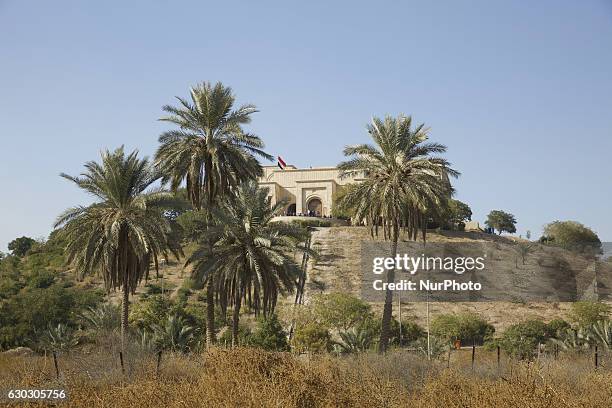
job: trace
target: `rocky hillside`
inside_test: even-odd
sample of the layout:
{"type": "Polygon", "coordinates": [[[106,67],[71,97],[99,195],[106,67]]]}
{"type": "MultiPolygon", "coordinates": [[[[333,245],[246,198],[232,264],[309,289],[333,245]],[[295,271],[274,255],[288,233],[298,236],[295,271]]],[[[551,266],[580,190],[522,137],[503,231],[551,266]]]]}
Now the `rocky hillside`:
{"type": "MultiPolygon", "coordinates": [[[[501,329],[518,321],[533,317],[548,320],[564,315],[570,305],[557,295],[561,292],[575,294],[575,300],[610,300],[610,289],[612,285],[612,264],[595,274],[593,261],[558,248],[532,243],[528,250],[520,249],[530,243],[524,240],[474,232],[444,232],[428,234],[428,243],[460,243],[479,244],[488,253],[492,266],[488,275],[480,277],[480,281],[506,296],[502,297],[508,301],[452,302],[430,302],[430,314],[466,311],[472,311],[485,315],[493,325],[501,329]],[[521,300],[521,294],[529,292],[542,302],[526,302],[521,300]]],[[[320,256],[310,263],[306,297],[319,292],[350,292],[360,297],[362,284],[361,263],[362,242],[373,241],[366,227],[333,227],[319,229],[314,233],[313,244],[320,256]]],[[[426,302],[408,302],[402,301],[402,316],[414,316],[421,324],[426,322],[426,302]]],[[[381,304],[374,304],[374,308],[380,308],[381,304]]],[[[396,303],[394,313],[398,313],[396,303]]]]}
{"type": "MultiPolygon", "coordinates": [[[[612,265],[604,271],[599,271],[594,283],[591,261],[564,250],[534,243],[523,261],[519,245],[529,242],[521,239],[473,232],[445,232],[439,233],[428,233],[428,243],[480,243],[486,248],[495,264],[492,275],[481,277],[483,282],[495,286],[497,290],[516,294],[516,299],[507,301],[451,302],[430,302],[430,317],[438,313],[446,313],[468,311],[480,313],[500,330],[516,322],[530,318],[540,318],[546,320],[565,316],[570,304],[556,299],[554,294],[562,287],[580,294],[577,299],[594,299],[609,300],[612,286],[612,265]],[[541,293],[540,297],[547,301],[531,302],[521,301],[519,295],[527,289],[541,293]]],[[[383,241],[371,237],[366,227],[328,227],[315,229],[312,246],[318,253],[318,257],[309,262],[305,299],[316,293],[347,292],[361,297],[362,274],[361,269],[362,242],[383,241]]],[[[189,272],[182,269],[183,261],[170,260],[167,265],[162,265],[160,271],[161,278],[155,278],[154,271],[149,282],[139,287],[131,302],[137,302],[142,295],[163,292],[175,297],[181,288],[190,286],[184,281],[189,277],[189,272]]],[[[403,318],[412,317],[422,324],[426,322],[426,302],[407,302],[405,297],[401,304],[403,318]]],[[[287,299],[281,300],[280,305],[292,305],[294,296],[290,295],[287,299]]],[[[116,292],[110,295],[114,302],[120,303],[120,293],[116,292]]],[[[191,290],[192,298],[200,297],[200,290],[191,290]]],[[[374,309],[381,309],[381,303],[373,303],[374,309]]],[[[393,312],[397,315],[397,295],[393,312]]]]}

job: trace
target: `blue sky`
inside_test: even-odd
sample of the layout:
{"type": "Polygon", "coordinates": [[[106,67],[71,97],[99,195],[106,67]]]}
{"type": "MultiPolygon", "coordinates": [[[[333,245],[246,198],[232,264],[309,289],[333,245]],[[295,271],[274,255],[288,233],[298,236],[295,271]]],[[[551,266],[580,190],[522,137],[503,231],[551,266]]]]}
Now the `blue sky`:
{"type": "Polygon", "coordinates": [[[255,103],[260,109],[249,129],[264,138],[268,151],[298,166],[336,165],[341,159],[344,145],[368,141],[365,125],[373,115],[406,113],[431,127],[431,139],[448,145],[448,157],[463,176],[456,182],[457,197],[470,204],[476,220],[483,221],[490,209],[504,209],[516,215],[520,234],[529,229],[536,238],[545,223],[558,219],[575,219],[593,228],[603,240],[612,240],[612,218],[609,211],[612,200],[612,2],[603,0],[577,1],[295,2],[37,2],[0,0],[0,126],[1,150],[0,251],[16,236],[44,237],[49,233],[54,219],[64,208],[91,200],[57,174],[79,174],[85,161],[98,158],[100,149],[122,145],[151,156],[166,125],[157,121],[163,104],[173,103],[174,95],[186,96],[190,85],[205,80],[220,81],[233,87],[240,103],[255,103]]]}

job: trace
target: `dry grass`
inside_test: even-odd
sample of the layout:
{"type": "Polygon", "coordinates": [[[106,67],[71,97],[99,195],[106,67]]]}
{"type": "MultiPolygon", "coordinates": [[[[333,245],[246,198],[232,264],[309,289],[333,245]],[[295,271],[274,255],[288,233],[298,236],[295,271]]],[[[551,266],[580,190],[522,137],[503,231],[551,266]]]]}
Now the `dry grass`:
{"type": "Polygon", "coordinates": [[[373,407],[379,406],[450,407],[557,407],[612,406],[612,372],[605,367],[596,371],[590,365],[590,356],[573,357],[569,360],[542,360],[530,364],[505,361],[498,373],[494,354],[479,352],[476,369],[472,372],[469,351],[456,352],[451,359],[451,369],[446,369],[446,362],[429,362],[414,354],[395,352],[383,357],[372,355],[342,358],[327,356],[310,359],[285,353],[269,353],[254,349],[241,348],[236,350],[218,349],[199,355],[164,355],[159,376],[155,371],[155,356],[142,352],[132,352],[126,375],[122,375],[118,360],[108,353],[74,354],[60,357],[61,379],[56,381],[52,359],[48,357],[0,357],[0,389],[17,388],[65,388],[69,394],[69,401],[61,406],[90,407],[190,407],[209,406],[232,407],[237,406],[260,407],[329,407],[342,406],[373,407]]]}

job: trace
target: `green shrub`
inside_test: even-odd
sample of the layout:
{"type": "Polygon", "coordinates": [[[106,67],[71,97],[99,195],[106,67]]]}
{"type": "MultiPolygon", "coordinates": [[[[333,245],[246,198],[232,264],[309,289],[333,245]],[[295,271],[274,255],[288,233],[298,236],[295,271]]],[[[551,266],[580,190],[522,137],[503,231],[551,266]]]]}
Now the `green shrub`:
{"type": "Polygon", "coordinates": [[[572,303],[570,311],[568,314],[569,319],[580,328],[587,328],[600,321],[604,321],[609,320],[611,307],[601,302],[583,301],[572,303]]]}
{"type": "Polygon", "coordinates": [[[154,325],[151,327],[153,335],[151,339],[157,350],[165,350],[185,352],[189,351],[195,345],[197,328],[188,325],[180,316],[174,315],[169,315],[162,323],[154,325]]]}
{"type": "Polygon", "coordinates": [[[368,303],[354,296],[344,293],[332,293],[318,295],[313,298],[312,305],[312,312],[316,321],[326,327],[338,330],[347,330],[362,323],[372,317],[371,307],[368,303]]]}
{"type": "Polygon", "coordinates": [[[47,288],[51,286],[55,281],[55,274],[49,271],[44,270],[40,270],[29,275],[26,282],[28,287],[37,288],[47,288]]]}
{"type": "Polygon", "coordinates": [[[297,220],[292,220],[291,223],[293,223],[305,228],[308,227],[329,227],[333,224],[329,221],[317,219],[306,220],[302,219],[295,219],[297,220]]]}
{"type": "Polygon", "coordinates": [[[267,318],[260,318],[255,329],[250,337],[249,342],[250,345],[261,348],[268,351],[289,351],[290,349],[287,339],[287,335],[283,329],[276,315],[273,314],[267,318]]]}
{"type": "Polygon", "coordinates": [[[70,327],[60,323],[56,326],[51,326],[44,335],[41,342],[41,348],[45,350],[59,352],[67,352],[78,345],[78,340],[75,335],[75,331],[70,327]]]}
{"type": "Polygon", "coordinates": [[[298,353],[306,352],[309,353],[318,353],[330,351],[332,345],[331,336],[329,332],[326,328],[316,324],[317,323],[310,323],[306,325],[297,327],[292,342],[293,346],[298,353]]]}
{"type": "MultiPolygon", "coordinates": [[[[439,358],[443,356],[446,351],[448,351],[451,346],[446,339],[435,336],[430,336],[429,341],[429,353],[432,358],[439,358]]],[[[428,352],[428,340],[426,336],[425,337],[421,337],[416,340],[412,342],[411,346],[421,353],[427,356],[428,352]]]]}
{"type": "Polygon", "coordinates": [[[570,328],[570,324],[564,320],[559,318],[560,319],[555,319],[546,324],[546,336],[550,338],[557,338],[568,329],[570,328]]]}
{"type": "Polygon", "coordinates": [[[34,288],[26,287],[13,296],[0,303],[0,349],[26,345],[37,348],[39,342],[50,326],[54,327],[60,324],[75,328],[78,324],[78,317],[87,307],[94,306],[101,301],[101,297],[98,292],[85,290],[77,288],[64,288],[62,284],[59,282],[46,288],[34,288]]]}
{"type": "Polygon", "coordinates": [[[142,300],[138,303],[135,303],[131,308],[129,316],[129,323],[140,330],[147,330],[156,325],[161,325],[168,318],[172,306],[172,302],[167,297],[159,295],[154,295],[142,300]]]}
{"type": "Polygon", "coordinates": [[[442,314],[434,317],[431,323],[431,334],[450,343],[459,340],[463,343],[471,344],[472,342],[483,343],[491,337],[495,330],[493,326],[489,324],[486,320],[477,314],[471,313],[464,313],[460,314],[442,314]]]}
{"type": "Polygon", "coordinates": [[[601,242],[598,236],[591,229],[576,221],[555,221],[545,226],[544,230],[544,234],[539,241],[545,244],[559,246],[566,249],[575,251],[589,255],[592,255],[601,253],[601,242]]]}
{"type": "Polygon", "coordinates": [[[339,332],[340,341],[334,343],[334,347],[337,352],[344,354],[358,353],[366,351],[372,347],[375,339],[378,334],[378,331],[373,325],[364,324],[348,330],[339,332]]]}
{"type": "Polygon", "coordinates": [[[23,236],[18,238],[17,238],[12,241],[8,244],[8,248],[12,253],[14,255],[18,257],[24,257],[36,242],[35,240],[29,237],[23,236]]]}
{"type": "Polygon", "coordinates": [[[154,283],[147,283],[145,286],[148,295],[153,295],[162,294],[162,286],[154,283]]]}
{"type": "Polygon", "coordinates": [[[426,333],[424,329],[416,323],[411,321],[402,321],[401,330],[401,343],[400,340],[400,326],[398,321],[393,317],[391,321],[390,334],[390,344],[398,346],[405,346],[409,345],[425,335],[426,333]]]}
{"type": "Polygon", "coordinates": [[[87,328],[94,330],[98,332],[110,331],[118,329],[120,326],[121,317],[120,306],[109,303],[103,303],[95,307],[89,307],[86,311],[81,314],[81,320],[87,328]]]}
{"type": "Polygon", "coordinates": [[[532,357],[536,351],[539,343],[544,343],[547,339],[547,333],[548,329],[546,324],[539,320],[529,320],[511,326],[504,332],[499,340],[499,344],[504,351],[513,356],[523,359],[527,359],[532,357]]]}
{"type": "Polygon", "coordinates": [[[161,327],[168,328],[168,324],[172,323],[176,327],[180,322],[180,326],[192,327],[193,341],[197,342],[204,331],[205,333],[205,309],[197,304],[190,304],[179,299],[175,301],[170,299],[166,296],[158,295],[153,295],[135,304],[131,309],[129,320],[130,324],[140,331],[153,332],[161,327]],[[170,318],[174,316],[178,320],[170,322],[170,318]]]}

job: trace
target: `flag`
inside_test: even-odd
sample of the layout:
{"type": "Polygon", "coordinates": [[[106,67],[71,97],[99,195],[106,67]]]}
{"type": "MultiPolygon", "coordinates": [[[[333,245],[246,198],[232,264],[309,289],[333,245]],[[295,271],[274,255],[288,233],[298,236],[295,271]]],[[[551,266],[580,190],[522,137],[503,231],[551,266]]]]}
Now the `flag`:
{"type": "Polygon", "coordinates": [[[281,156],[277,156],[277,164],[280,169],[283,170],[285,169],[286,165],[285,161],[283,160],[281,156]]]}

